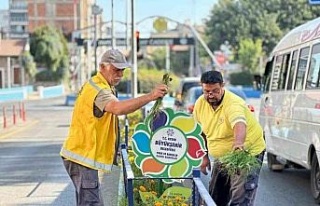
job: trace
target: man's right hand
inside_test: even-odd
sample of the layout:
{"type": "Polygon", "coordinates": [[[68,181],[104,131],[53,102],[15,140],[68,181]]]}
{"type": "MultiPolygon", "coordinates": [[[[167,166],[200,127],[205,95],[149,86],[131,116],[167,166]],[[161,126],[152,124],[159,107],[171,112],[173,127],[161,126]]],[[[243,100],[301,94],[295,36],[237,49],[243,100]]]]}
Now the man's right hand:
{"type": "Polygon", "coordinates": [[[168,86],[164,84],[160,84],[156,86],[150,93],[150,94],[152,98],[152,100],[158,100],[156,99],[161,98],[165,96],[168,92],[168,86]]]}
{"type": "Polygon", "coordinates": [[[207,170],[208,168],[208,171],[211,171],[211,165],[210,160],[208,156],[209,155],[205,155],[203,158],[203,161],[200,167],[202,173],[206,175],[208,174],[207,170]]]}

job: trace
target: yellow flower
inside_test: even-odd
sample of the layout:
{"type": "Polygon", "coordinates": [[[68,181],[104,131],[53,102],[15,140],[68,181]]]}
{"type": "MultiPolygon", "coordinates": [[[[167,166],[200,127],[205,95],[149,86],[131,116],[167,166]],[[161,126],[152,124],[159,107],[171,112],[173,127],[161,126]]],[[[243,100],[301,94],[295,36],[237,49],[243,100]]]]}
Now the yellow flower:
{"type": "Polygon", "coordinates": [[[183,202],[181,206],[188,206],[188,204],[184,203],[183,202]]]}
{"type": "Polygon", "coordinates": [[[129,162],[132,163],[133,163],[135,158],[132,156],[130,157],[129,158],[129,162]]]}
{"type": "Polygon", "coordinates": [[[173,206],[173,203],[172,202],[168,202],[168,206],[173,206]]]}
{"type": "Polygon", "coordinates": [[[155,202],[154,206],[162,206],[162,203],[160,202],[155,202]]]}
{"type": "Polygon", "coordinates": [[[157,196],[157,192],[153,191],[151,191],[152,194],[156,196],[157,196]]]}
{"type": "Polygon", "coordinates": [[[146,192],[146,188],[145,187],[141,185],[139,188],[141,192],[146,192]]]}
{"type": "Polygon", "coordinates": [[[178,196],[174,199],[179,202],[181,201],[181,197],[179,196],[178,196]]]}
{"type": "Polygon", "coordinates": [[[137,192],[138,190],[139,189],[135,188],[134,187],[133,192],[137,192]]]}

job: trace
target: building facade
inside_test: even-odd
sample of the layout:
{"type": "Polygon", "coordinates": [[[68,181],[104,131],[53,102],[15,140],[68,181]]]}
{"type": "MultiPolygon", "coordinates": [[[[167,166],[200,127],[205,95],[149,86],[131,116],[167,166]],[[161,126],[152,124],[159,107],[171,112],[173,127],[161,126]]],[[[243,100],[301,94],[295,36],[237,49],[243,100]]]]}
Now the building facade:
{"type": "Polygon", "coordinates": [[[62,31],[63,34],[71,40],[72,32],[80,28],[88,26],[90,23],[91,10],[91,6],[94,0],[49,0],[51,1],[43,0],[9,0],[9,24],[10,32],[9,36],[13,39],[28,38],[30,33],[34,32],[36,28],[46,25],[52,26],[62,31]]]}

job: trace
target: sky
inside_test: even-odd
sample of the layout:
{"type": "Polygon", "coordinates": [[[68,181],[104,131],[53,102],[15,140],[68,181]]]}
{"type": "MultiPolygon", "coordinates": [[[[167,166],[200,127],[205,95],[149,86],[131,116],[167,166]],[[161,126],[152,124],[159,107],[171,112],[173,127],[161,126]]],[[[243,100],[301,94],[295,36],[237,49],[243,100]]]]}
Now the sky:
{"type": "MultiPolygon", "coordinates": [[[[156,15],[169,17],[175,20],[183,23],[184,21],[188,19],[193,22],[201,23],[201,19],[208,17],[213,5],[218,0],[135,0],[135,6],[136,10],[135,15],[136,21],[139,21],[147,17],[156,15]]],[[[126,6],[127,0],[113,0],[114,4],[114,9],[115,19],[125,21],[126,6]]],[[[97,4],[104,9],[104,15],[109,21],[111,18],[111,0],[96,0],[97,4]]],[[[128,1],[131,2],[131,0],[128,1]]]]}
{"type": "MultiPolygon", "coordinates": [[[[179,22],[184,23],[187,19],[192,23],[201,24],[203,19],[208,17],[213,6],[218,0],[135,0],[135,21],[138,22],[146,18],[147,20],[141,22],[141,27],[147,27],[151,24],[152,28],[152,19],[147,18],[148,17],[157,15],[158,16],[164,16],[172,19],[179,22]]],[[[131,0],[113,0],[114,8],[114,19],[117,21],[126,22],[126,12],[127,10],[126,5],[127,1],[131,2],[131,0]]],[[[111,4],[112,0],[96,0],[97,5],[103,9],[103,21],[111,21],[111,4]]],[[[0,10],[4,9],[8,9],[8,4],[9,0],[0,0],[0,10]]],[[[136,26],[139,27],[139,25],[136,26]]]]}

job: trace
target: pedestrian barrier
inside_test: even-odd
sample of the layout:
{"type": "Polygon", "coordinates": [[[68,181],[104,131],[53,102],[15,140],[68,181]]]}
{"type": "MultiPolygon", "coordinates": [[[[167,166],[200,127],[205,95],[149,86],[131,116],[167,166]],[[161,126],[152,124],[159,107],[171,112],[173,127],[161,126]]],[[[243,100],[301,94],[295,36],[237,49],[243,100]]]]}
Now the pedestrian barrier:
{"type": "Polygon", "coordinates": [[[40,86],[37,88],[39,95],[40,98],[42,99],[56,97],[61,96],[65,94],[65,90],[63,85],[59,85],[55,86],[47,87],[40,86]]]}
{"type": "Polygon", "coordinates": [[[2,118],[0,115],[2,123],[2,128],[6,129],[7,128],[13,125],[15,125],[19,123],[20,122],[25,122],[26,120],[26,114],[25,107],[23,102],[17,102],[13,103],[7,103],[3,105],[2,106],[2,118]]]}
{"type": "Polygon", "coordinates": [[[28,95],[29,94],[33,92],[33,87],[31,86],[22,86],[24,87],[19,87],[5,88],[1,88],[0,91],[0,102],[15,101],[20,101],[26,99],[28,95]]]}
{"type": "Polygon", "coordinates": [[[216,206],[215,202],[214,202],[203,183],[200,178],[200,169],[194,169],[191,177],[176,178],[169,177],[171,178],[160,177],[162,178],[142,177],[135,177],[129,161],[128,150],[128,131],[129,123],[127,117],[125,123],[125,143],[121,145],[121,153],[122,163],[123,177],[125,193],[128,206],[134,206],[133,182],[136,181],[148,179],[171,179],[188,180],[192,180],[192,206],[216,206]]]}

